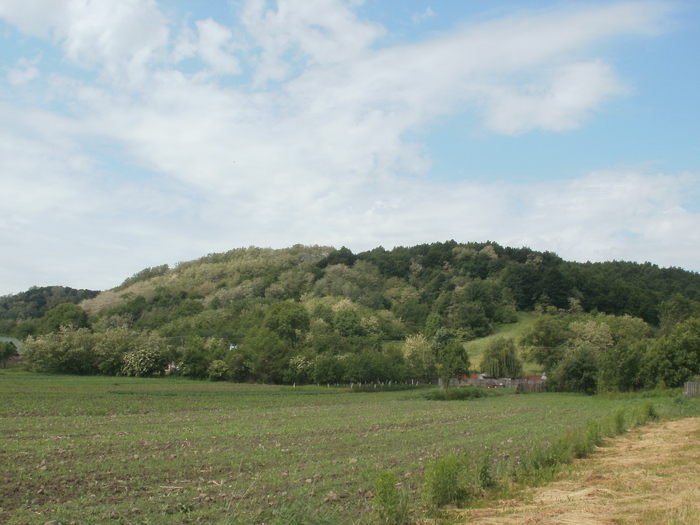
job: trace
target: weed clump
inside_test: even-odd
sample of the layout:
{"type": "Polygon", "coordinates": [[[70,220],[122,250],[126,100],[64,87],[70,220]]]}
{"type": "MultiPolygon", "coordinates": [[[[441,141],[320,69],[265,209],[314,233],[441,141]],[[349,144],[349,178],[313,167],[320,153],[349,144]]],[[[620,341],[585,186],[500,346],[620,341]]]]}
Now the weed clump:
{"type": "MultiPolygon", "coordinates": [[[[627,431],[625,410],[621,408],[616,411],[608,418],[601,422],[589,421],[584,429],[568,431],[548,446],[541,446],[537,444],[532,449],[523,459],[521,468],[512,473],[517,478],[525,479],[532,483],[548,480],[560,465],[570,463],[573,459],[586,457],[592,453],[605,437],[614,437],[627,431]]],[[[658,417],[652,403],[648,402],[641,406],[637,411],[637,422],[642,421],[646,422],[653,417],[658,417]]]]}
{"type": "Polygon", "coordinates": [[[625,411],[622,407],[613,413],[612,420],[612,435],[614,436],[623,434],[627,430],[625,422],[625,411]]]}
{"type": "Polygon", "coordinates": [[[374,518],[376,523],[390,525],[403,525],[409,523],[409,515],[408,496],[405,491],[399,490],[399,483],[396,474],[390,471],[383,471],[376,479],[374,485],[375,492],[373,501],[374,505],[374,518]]]}
{"type": "Polygon", "coordinates": [[[472,491],[466,482],[466,475],[468,471],[468,462],[455,454],[451,454],[428,463],[425,468],[423,494],[426,504],[432,508],[439,508],[449,504],[458,505],[468,500],[472,495],[472,491]]]}
{"type": "Polygon", "coordinates": [[[601,443],[602,437],[600,426],[597,421],[589,421],[583,431],[579,431],[575,433],[574,448],[574,456],[577,458],[584,458],[591,454],[595,449],[601,443]]]}
{"type": "Polygon", "coordinates": [[[493,489],[498,484],[492,472],[491,453],[490,449],[487,449],[482,458],[478,471],[478,479],[480,487],[485,490],[493,489]]]}
{"type": "Polygon", "coordinates": [[[645,424],[650,421],[655,421],[659,419],[659,415],[654,405],[651,401],[646,401],[636,410],[635,417],[635,426],[640,426],[645,424]]]}

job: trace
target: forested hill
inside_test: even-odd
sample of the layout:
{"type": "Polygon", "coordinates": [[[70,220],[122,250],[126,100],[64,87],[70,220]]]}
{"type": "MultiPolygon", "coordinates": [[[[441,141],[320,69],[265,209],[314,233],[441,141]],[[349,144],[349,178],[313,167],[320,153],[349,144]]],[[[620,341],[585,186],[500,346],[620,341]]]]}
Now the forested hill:
{"type": "Polygon", "coordinates": [[[62,286],[49,286],[45,287],[33,287],[24,292],[0,297],[0,336],[10,333],[14,336],[22,338],[37,331],[37,322],[49,311],[62,303],[78,304],[84,300],[96,297],[101,292],[92,290],[78,289],[62,286]]]}
{"type": "Polygon", "coordinates": [[[627,262],[579,263],[564,261],[554,253],[504,247],[492,242],[463,244],[452,241],[386,250],[381,247],[355,254],[346,248],[298,245],[286,249],[244,248],[205,256],[170,268],[166,265],[146,269],[125,280],[118,288],[100,293],[61,287],[37,288],[19,294],[0,298],[0,333],[20,337],[33,333],[43,333],[61,320],[41,323],[44,314],[59,303],[79,303],[90,316],[90,324],[127,322],[131,328],[155,330],[165,336],[204,336],[238,340],[263,322],[266,309],[279,300],[301,302],[313,318],[330,320],[334,312],[351,309],[364,325],[374,324],[372,329],[384,339],[401,339],[410,334],[434,330],[435,325],[459,330],[465,339],[487,335],[496,324],[513,321],[518,311],[576,310],[640,317],[652,325],[659,325],[661,305],[677,294],[689,300],[700,301],[700,274],[679,269],[627,262]]]}

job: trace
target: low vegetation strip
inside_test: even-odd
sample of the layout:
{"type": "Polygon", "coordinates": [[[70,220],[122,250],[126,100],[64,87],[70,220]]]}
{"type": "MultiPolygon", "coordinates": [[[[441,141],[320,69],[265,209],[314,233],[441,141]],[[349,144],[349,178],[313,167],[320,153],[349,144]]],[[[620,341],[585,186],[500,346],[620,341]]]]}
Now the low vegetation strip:
{"type": "Polygon", "coordinates": [[[461,522],[485,525],[502,525],[527,523],[549,525],[570,523],[580,525],[636,524],[641,525],[673,524],[678,525],[694,525],[700,522],[700,488],[697,481],[700,477],[700,417],[670,421],[656,422],[636,429],[607,443],[589,458],[578,460],[557,475],[557,481],[542,487],[527,489],[515,499],[505,500],[487,508],[467,510],[461,513],[461,522]]]}

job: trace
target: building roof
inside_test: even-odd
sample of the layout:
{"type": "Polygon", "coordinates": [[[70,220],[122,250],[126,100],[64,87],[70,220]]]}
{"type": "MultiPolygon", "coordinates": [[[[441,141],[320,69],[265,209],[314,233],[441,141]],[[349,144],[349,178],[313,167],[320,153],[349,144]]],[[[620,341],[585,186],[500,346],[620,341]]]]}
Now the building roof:
{"type": "Polygon", "coordinates": [[[17,354],[22,353],[23,347],[21,341],[16,338],[0,336],[0,342],[9,342],[13,344],[17,350],[17,354]]]}

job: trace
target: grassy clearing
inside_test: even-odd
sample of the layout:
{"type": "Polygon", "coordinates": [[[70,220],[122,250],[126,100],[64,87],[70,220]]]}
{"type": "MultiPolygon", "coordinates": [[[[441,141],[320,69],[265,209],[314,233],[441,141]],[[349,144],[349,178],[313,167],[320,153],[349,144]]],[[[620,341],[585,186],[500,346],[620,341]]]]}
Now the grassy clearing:
{"type": "MultiPolygon", "coordinates": [[[[481,361],[485,348],[490,341],[498,337],[508,337],[516,340],[530,328],[531,328],[539,315],[531,312],[522,312],[518,314],[518,321],[514,323],[498,325],[493,334],[486,337],[467,342],[465,346],[473,367],[477,367],[481,361]]],[[[541,373],[541,369],[535,363],[525,363],[525,373],[530,374],[541,373]]]]}
{"type": "MultiPolygon", "coordinates": [[[[647,401],[636,397],[605,398],[558,394],[507,395],[463,401],[428,401],[419,392],[353,393],[346,389],[318,387],[295,388],[159,379],[53,376],[8,372],[0,374],[0,520],[4,523],[43,523],[50,521],[93,523],[109,520],[123,524],[220,523],[372,523],[374,484],[381,472],[392,471],[400,478],[415,518],[419,514],[425,466],[439,457],[490,450],[494,477],[507,470],[537,443],[551,442],[568,430],[583,428],[588,420],[604,418],[622,407],[630,412],[647,401]]],[[[654,399],[655,408],[662,416],[678,408],[673,398],[654,399]]]]}

